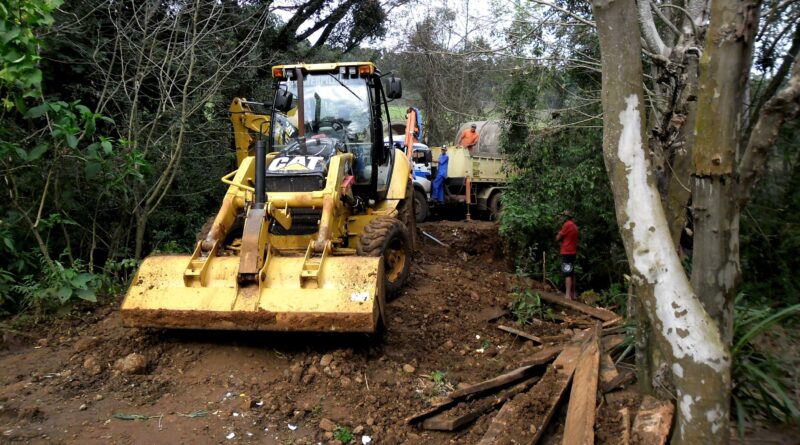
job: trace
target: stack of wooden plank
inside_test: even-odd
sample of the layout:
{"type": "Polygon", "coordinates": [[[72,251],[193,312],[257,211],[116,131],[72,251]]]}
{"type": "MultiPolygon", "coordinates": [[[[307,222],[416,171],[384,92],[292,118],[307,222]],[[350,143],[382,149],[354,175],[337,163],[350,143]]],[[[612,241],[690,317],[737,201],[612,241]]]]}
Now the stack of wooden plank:
{"type": "MultiPolygon", "coordinates": [[[[560,341],[549,341],[516,328],[498,325],[500,330],[543,345],[518,368],[488,380],[455,391],[435,406],[407,418],[406,422],[429,430],[454,431],[463,428],[482,416],[497,411],[478,444],[483,445],[505,444],[509,443],[536,444],[541,438],[559,407],[569,394],[563,431],[563,443],[571,445],[594,444],[595,417],[598,407],[598,394],[605,394],[633,381],[633,370],[619,372],[609,352],[623,342],[624,337],[618,333],[622,318],[610,311],[554,296],[542,294],[543,300],[564,306],[591,317],[592,326],[560,341]]],[[[626,408],[619,412],[623,431],[620,444],[666,444],[673,412],[671,403],[645,398],[632,424],[630,413],[626,408]]]]}

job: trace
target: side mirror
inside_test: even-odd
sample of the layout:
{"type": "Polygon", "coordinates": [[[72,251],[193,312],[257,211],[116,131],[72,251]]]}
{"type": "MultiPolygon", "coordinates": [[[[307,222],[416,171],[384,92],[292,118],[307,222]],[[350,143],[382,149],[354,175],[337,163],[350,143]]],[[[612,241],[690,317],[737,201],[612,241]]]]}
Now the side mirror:
{"type": "Polygon", "coordinates": [[[387,97],[390,99],[398,99],[402,97],[402,84],[401,79],[393,76],[388,79],[387,86],[386,91],[387,89],[387,97]]]}
{"type": "Polygon", "coordinates": [[[425,154],[425,164],[427,165],[432,162],[433,158],[432,153],[431,151],[426,151],[425,154]]]}
{"type": "Polygon", "coordinates": [[[274,106],[276,110],[285,113],[292,109],[293,94],[287,90],[282,89],[278,89],[276,93],[275,99],[274,106]]]}

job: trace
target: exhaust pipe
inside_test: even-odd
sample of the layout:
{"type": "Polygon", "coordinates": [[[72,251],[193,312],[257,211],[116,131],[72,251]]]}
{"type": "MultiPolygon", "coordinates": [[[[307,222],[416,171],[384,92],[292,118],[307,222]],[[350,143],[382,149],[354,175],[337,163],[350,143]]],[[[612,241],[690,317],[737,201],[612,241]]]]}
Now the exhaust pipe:
{"type": "Polygon", "coordinates": [[[302,155],[307,155],[308,153],[306,142],[305,127],[304,91],[303,76],[301,68],[295,68],[295,75],[297,79],[297,86],[298,100],[297,105],[298,127],[298,141],[302,155]]]}
{"type": "Polygon", "coordinates": [[[264,208],[265,200],[265,172],[266,168],[265,164],[266,148],[266,143],[260,136],[255,145],[256,164],[255,169],[256,169],[255,178],[255,200],[254,207],[260,209],[264,208]]]}

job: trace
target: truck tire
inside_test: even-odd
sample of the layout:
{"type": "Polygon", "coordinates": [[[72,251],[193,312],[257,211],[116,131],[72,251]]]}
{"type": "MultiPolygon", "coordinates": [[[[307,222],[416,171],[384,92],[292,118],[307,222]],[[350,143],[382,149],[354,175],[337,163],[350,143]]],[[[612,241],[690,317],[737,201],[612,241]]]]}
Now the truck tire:
{"type": "Polygon", "coordinates": [[[488,207],[490,214],[490,218],[495,221],[499,221],[502,211],[502,203],[501,201],[502,191],[495,191],[490,197],[488,203],[488,207]]]}
{"type": "Polygon", "coordinates": [[[398,212],[397,218],[405,225],[408,232],[412,250],[416,248],[416,216],[413,181],[409,180],[407,183],[405,198],[399,202],[396,208],[398,212]]]}
{"type": "Polygon", "coordinates": [[[413,195],[414,188],[410,180],[408,182],[405,195],[405,198],[398,203],[397,208],[398,213],[397,218],[406,226],[409,231],[416,226],[414,225],[415,219],[415,213],[413,195]]]}
{"type": "Polygon", "coordinates": [[[387,297],[396,297],[409,276],[411,259],[411,242],[407,228],[400,220],[390,217],[380,217],[370,221],[365,227],[359,238],[357,249],[357,254],[361,256],[383,257],[384,267],[384,280],[387,297]]]}
{"type": "Polygon", "coordinates": [[[425,193],[420,190],[415,188],[414,191],[414,198],[415,218],[417,223],[421,223],[426,220],[429,212],[429,209],[427,199],[425,193]]]}

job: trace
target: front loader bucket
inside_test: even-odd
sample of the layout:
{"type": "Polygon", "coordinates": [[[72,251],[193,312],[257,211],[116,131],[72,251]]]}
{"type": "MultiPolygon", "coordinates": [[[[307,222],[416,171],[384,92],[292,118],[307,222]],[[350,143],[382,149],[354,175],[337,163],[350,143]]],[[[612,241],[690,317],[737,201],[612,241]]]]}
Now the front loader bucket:
{"type": "Polygon", "coordinates": [[[313,280],[301,280],[304,258],[270,255],[262,282],[239,286],[237,279],[239,260],[237,256],[210,258],[204,284],[189,281],[195,286],[189,288],[184,282],[184,273],[191,259],[189,256],[152,256],[143,261],[122,304],[121,313],[124,326],[132,327],[323,332],[375,332],[384,303],[383,264],[380,258],[351,256],[328,256],[321,264],[318,276],[313,280]]]}

